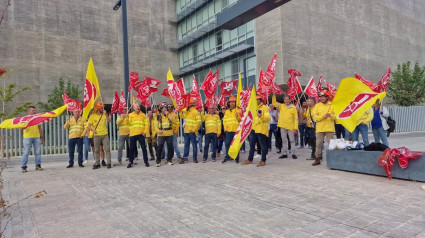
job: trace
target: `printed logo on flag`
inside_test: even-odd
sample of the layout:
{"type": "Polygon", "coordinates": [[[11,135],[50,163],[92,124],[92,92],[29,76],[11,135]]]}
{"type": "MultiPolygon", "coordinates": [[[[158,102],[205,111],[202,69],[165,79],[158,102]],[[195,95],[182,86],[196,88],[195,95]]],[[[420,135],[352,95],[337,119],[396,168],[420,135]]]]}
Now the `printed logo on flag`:
{"type": "Polygon", "coordinates": [[[84,105],[83,103],[84,108],[86,107],[89,102],[90,102],[93,97],[94,99],[94,89],[93,85],[90,81],[86,79],[84,89],[84,105]]]}
{"type": "Polygon", "coordinates": [[[338,116],[339,119],[344,119],[349,118],[359,109],[367,102],[377,95],[379,95],[376,93],[359,93],[353,100],[338,116]]]}

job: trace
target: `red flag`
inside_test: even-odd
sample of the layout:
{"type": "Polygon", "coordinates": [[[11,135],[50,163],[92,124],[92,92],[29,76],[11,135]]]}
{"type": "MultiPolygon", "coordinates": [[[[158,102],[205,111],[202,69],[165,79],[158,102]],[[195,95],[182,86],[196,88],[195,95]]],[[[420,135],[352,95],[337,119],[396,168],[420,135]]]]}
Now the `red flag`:
{"type": "Polygon", "coordinates": [[[322,76],[320,76],[320,77],[317,84],[317,92],[320,92],[322,89],[322,76]]]}
{"type": "Polygon", "coordinates": [[[268,101],[267,100],[268,95],[267,94],[268,91],[263,88],[260,88],[256,91],[257,95],[261,95],[263,103],[264,102],[268,101]]]}
{"type": "Polygon", "coordinates": [[[275,78],[275,74],[276,64],[277,57],[276,53],[275,53],[268,67],[266,73],[265,71],[264,76],[266,76],[267,80],[263,82],[267,82],[262,84],[262,85],[266,87],[272,87],[272,83],[274,78],[275,78]],[[272,82],[268,83],[268,80],[272,82]]]}
{"type": "Polygon", "coordinates": [[[215,106],[219,100],[218,97],[212,97],[208,99],[207,99],[205,104],[207,108],[208,107],[211,105],[214,105],[215,106]]]}
{"type": "Polygon", "coordinates": [[[359,80],[365,84],[371,89],[373,90],[377,85],[369,80],[357,74],[355,74],[355,78],[359,79],[359,80]]]}
{"type": "Polygon", "coordinates": [[[312,76],[310,80],[307,84],[304,91],[308,96],[313,97],[317,100],[315,101],[318,102],[318,95],[317,88],[315,84],[314,79],[312,76]]]}
{"type": "Polygon", "coordinates": [[[175,110],[178,112],[189,106],[190,101],[191,97],[190,99],[190,94],[185,94],[180,97],[180,100],[176,100],[177,105],[175,110]]]}
{"type": "Polygon", "coordinates": [[[267,76],[265,72],[263,73],[262,69],[260,69],[259,77],[259,81],[258,86],[259,91],[257,90],[259,93],[260,91],[262,95],[263,93],[265,97],[268,97],[270,93],[273,93],[274,81],[269,79],[271,78],[267,76]]]}
{"type": "Polygon", "coordinates": [[[144,79],[139,86],[138,89],[138,91],[137,98],[142,101],[143,101],[149,97],[151,93],[150,88],[148,84],[144,79]]]}
{"type": "Polygon", "coordinates": [[[68,104],[67,110],[71,112],[72,112],[76,109],[77,109],[81,112],[80,113],[82,112],[81,102],[77,100],[75,100],[71,98],[67,95],[65,91],[64,92],[62,98],[63,98],[63,102],[64,104],[68,104]]]}
{"type": "Polygon", "coordinates": [[[251,85],[249,85],[247,89],[242,91],[241,94],[241,107],[243,108],[247,106],[248,105],[251,94],[251,85]]]}
{"type": "Polygon", "coordinates": [[[226,100],[224,95],[222,94],[220,97],[219,101],[219,105],[224,106],[226,106],[226,100]]]}
{"type": "Polygon", "coordinates": [[[194,75],[193,74],[192,90],[190,94],[191,94],[191,98],[194,100],[197,100],[200,93],[198,83],[197,85],[197,81],[194,75]]]}
{"type": "MultiPolygon", "coordinates": [[[[175,100],[177,105],[176,107],[180,105],[181,106],[179,101],[183,99],[182,98],[184,94],[184,87],[182,83],[178,83],[174,81],[170,80],[168,82],[168,89],[171,97],[175,100]]],[[[179,109],[182,110],[183,108],[179,109]]]]}
{"type": "Polygon", "coordinates": [[[234,81],[226,82],[221,82],[220,87],[221,89],[221,93],[219,94],[223,95],[230,96],[234,90],[238,82],[238,80],[232,80],[234,81]]]}
{"type": "Polygon", "coordinates": [[[185,88],[183,78],[180,78],[177,82],[177,84],[179,87],[180,88],[184,91],[182,92],[185,92],[185,88]]]}
{"type": "Polygon", "coordinates": [[[119,110],[120,99],[118,95],[117,91],[115,91],[114,99],[113,100],[110,114],[112,115],[117,113],[119,110]]]}
{"type": "Polygon", "coordinates": [[[127,108],[127,106],[123,90],[122,89],[119,103],[119,109],[118,109],[121,114],[123,113],[124,108],[127,108]]]}
{"type": "MultiPolygon", "coordinates": [[[[138,73],[136,72],[131,72],[130,75],[130,79],[128,91],[130,92],[131,90],[139,79],[138,73]]],[[[134,89],[137,91],[138,91],[138,89],[134,89]]]]}
{"type": "Polygon", "coordinates": [[[149,108],[151,105],[151,103],[149,99],[148,98],[144,98],[146,99],[141,100],[141,104],[144,106],[146,107],[144,108],[149,108]]]}
{"type": "Polygon", "coordinates": [[[215,93],[217,89],[218,85],[219,75],[219,69],[217,69],[217,70],[210,78],[210,74],[209,73],[205,80],[201,86],[201,90],[202,88],[204,91],[204,93],[207,98],[211,98],[215,93]]]}
{"type": "Polygon", "coordinates": [[[168,88],[164,88],[161,94],[161,95],[166,97],[170,97],[169,91],[168,88]]]}
{"type": "Polygon", "coordinates": [[[150,90],[151,93],[159,91],[158,90],[158,85],[162,82],[156,79],[145,76],[144,82],[145,80],[146,82],[149,86],[150,90]]]}
{"type": "Polygon", "coordinates": [[[290,77],[288,80],[287,84],[289,88],[286,92],[286,94],[290,96],[291,100],[294,100],[296,95],[300,93],[302,93],[302,89],[297,77],[297,76],[301,76],[300,72],[294,69],[290,69],[289,71],[288,69],[288,75],[289,73],[290,77]]]}
{"type": "Polygon", "coordinates": [[[391,68],[388,68],[388,69],[385,73],[381,78],[376,86],[373,90],[378,93],[385,92],[387,90],[390,78],[391,70],[391,68]]]}
{"type": "Polygon", "coordinates": [[[336,87],[327,81],[325,79],[325,82],[327,86],[328,90],[330,94],[330,101],[332,101],[336,93],[337,89],[336,87]]]}
{"type": "Polygon", "coordinates": [[[274,82],[273,87],[273,92],[277,95],[283,94],[284,92],[276,82],[274,82]]]}

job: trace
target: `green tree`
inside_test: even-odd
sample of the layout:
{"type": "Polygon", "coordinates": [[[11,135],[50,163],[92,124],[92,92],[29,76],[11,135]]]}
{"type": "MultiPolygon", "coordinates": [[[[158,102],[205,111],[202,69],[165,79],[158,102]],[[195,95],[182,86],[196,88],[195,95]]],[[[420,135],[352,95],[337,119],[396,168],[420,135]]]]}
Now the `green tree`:
{"type": "Polygon", "coordinates": [[[397,64],[397,70],[391,73],[392,75],[392,80],[390,80],[388,87],[388,95],[392,102],[398,105],[403,106],[409,106],[418,105],[425,102],[425,66],[420,67],[418,63],[416,62],[412,70],[410,61],[407,62],[402,64],[397,64]]]}
{"type": "Polygon", "coordinates": [[[0,78],[3,82],[1,87],[0,88],[0,100],[2,104],[2,107],[0,113],[0,119],[2,120],[15,117],[21,113],[26,111],[28,106],[32,104],[32,102],[31,101],[27,101],[21,104],[16,106],[11,112],[6,113],[5,109],[8,105],[9,104],[14,102],[14,98],[23,92],[28,91],[26,90],[31,90],[32,88],[28,86],[20,89],[16,89],[16,84],[12,83],[6,85],[6,82],[10,75],[10,73],[6,72],[6,70],[0,68],[0,78]]]}
{"type": "Polygon", "coordinates": [[[45,111],[48,111],[53,110],[63,105],[63,102],[62,97],[64,90],[70,98],[81,101],[82,92],[79,88],[79,86],[74,84],[69,80],[68,79],[66,83],[62,77],[60,77],[59,80],[59,84],[53,89],[52,93],[48,95],[48,99],[47,103],[40,102],[38,103],[40,107],[41,108],[45,111]]]}

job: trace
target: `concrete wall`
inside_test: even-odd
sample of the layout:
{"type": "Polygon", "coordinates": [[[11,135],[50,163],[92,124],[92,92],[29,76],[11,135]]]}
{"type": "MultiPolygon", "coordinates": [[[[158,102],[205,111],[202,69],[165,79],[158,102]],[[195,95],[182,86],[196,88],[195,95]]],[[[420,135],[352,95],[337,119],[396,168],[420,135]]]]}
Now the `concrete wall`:
{"type": "Polygon", "coordinates": [[[258,67],[266,68],[273,53],[278,53],[278,64],[276,76],[279,83],[286,83],[288,77],[287,70],[292,67],[300,71],[303,76],[298,78],[304,86],[313,75],[317,80],[322,74],[324,79],[336,84],[345,77],[353,77],[357,73],[377,83],[389,66],[395,71],[397,64],[408,61],[417,61],[421,64],[425,65],[425,1],[375,0],[294,0],[256,19],[256,47],[258,67]]]}
{"type": "MultiPolygon", "coordinates": [[[[64,77],[83,87],[88,61],[91,56],[100,82],[101,92],[105,103],[112,103],[113,91],[123,89],[122,35],[121,30],[121,10],[113,12],[112,7],[116,1],[104,0],[89,1],[83,0],[52,0],[48,1],[30,0],[13,0],[7,12],[6,17],[0,28],[0,66],[15,70],[10,81],[17,83],[18,87],[30,85],[34,89],[17,101],[47,101],[47,96],[57,83],[59,77],[64,77]]],[[[165,79],[168,67],[177,72],[178,67],[177,54],[168,49],[176,43],[176,27],[167,20],[175,15],[175,0],[127,0],[128,10],[128,19],[130,66],[130,71],[137,71],[142,78],[145,74],[158,79],[165,79]]],[[[0,8],[3,12],[6,0],[0,0],[0,8]]]]}

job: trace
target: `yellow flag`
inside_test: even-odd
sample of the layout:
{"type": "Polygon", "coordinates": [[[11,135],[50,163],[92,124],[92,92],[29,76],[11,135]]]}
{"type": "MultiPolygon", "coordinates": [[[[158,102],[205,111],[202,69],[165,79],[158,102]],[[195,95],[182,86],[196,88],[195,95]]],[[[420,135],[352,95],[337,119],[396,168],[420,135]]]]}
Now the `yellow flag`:
{"type": "Polygon", "coordinates": [[[239,73],[238,87],[237,92],[236,106],[239,107],[241,106],[240,97],[241,99],[241,93],[243,89],[242,86],[241,73],[239,73]]]}
{"type": "Polygon", "coordinates": [[[249,135],[253,127],[254,122],[257,118],[257,113],[256,113],[258,106],[256,96],[255,86],[253,86],[251,93],[249,102],[244,115],[239,125],[234,137],[232,141],[228,152],[229,156],[233,159],[236,159],[242,145],[249,135]]]}
{"type": "MultiPolygon", "coordinates": [[[[167,73],[167,84],[173,83],[174,81],[174,80],[170,67],[167,73]]],[[[169,91],[169,94],[175,108],[177,105],[175,100],[169,91]]]]}
{"type": "Polygon", "coordinates": [[[131,93],[132,95],[132,105],[136,104],[136,100],[133,94],[133,92],[131,93]]]}
{"type": "Polygon", "coordinates": [[[344,126],[348,131],[353,132],[357,125],[357,119],[368,110],[369,110],[378,98],[381,102],[386,95],[386,92],[377,93],[372,90],[366,85],[359,80],[355,78],[348,78],[341,80],[337,91],[332,103],[336,117],[336,121],[344,126]]]}
{"type": "Polygon", "coordinates": [[[93,108],[95,102],[101,95],[100,89],[97,77],[95,71],[93,63],[92,58],[90,58],[87,70],[86,75],[84,90],[84,99],[83,112],[83,116],[86,120],[87,119],[90,112],[93,108]]]}
{"type": "Polygon", "coordinates": [[[279,106],[278,105],[276,98],[276,94],[274,93],[273,92],[272,101],[272,105],[275,107],[279,106]]]}
{"type": "Polygon", "coordinates": [[[65,111],[68,106],[68,104],[66,104],[52,111],[48,112],[31,115],[9,119],[8,119],[4,121],[0,124],[0,128],[11,129],[20,128],[24,128],[46,122],[60,115],[65,111]]]}

